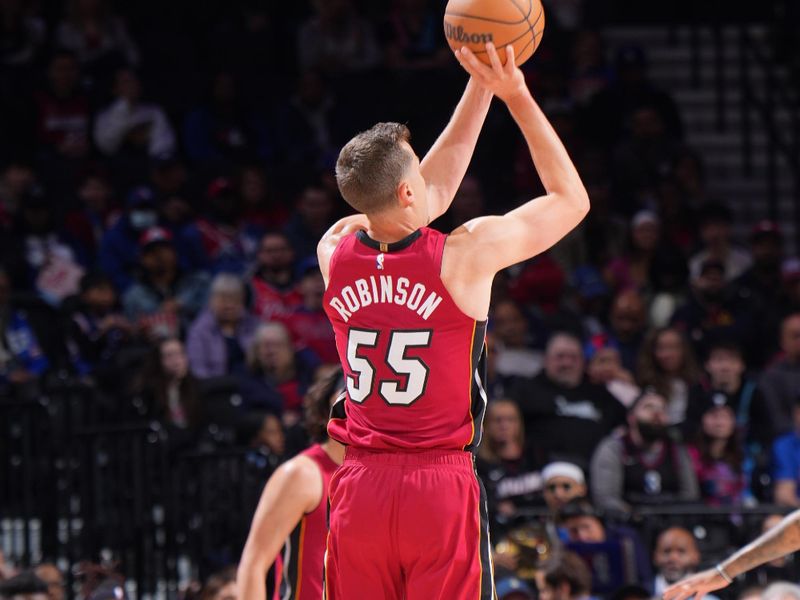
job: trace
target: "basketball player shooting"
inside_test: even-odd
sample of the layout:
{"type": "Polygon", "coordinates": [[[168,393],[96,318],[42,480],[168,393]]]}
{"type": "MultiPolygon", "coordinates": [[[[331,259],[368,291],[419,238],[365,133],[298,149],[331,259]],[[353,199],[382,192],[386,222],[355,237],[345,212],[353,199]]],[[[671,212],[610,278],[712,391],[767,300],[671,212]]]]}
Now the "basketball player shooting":
{"type": "Polygon", "coordinates": [[[330,482],[330,520],[325,569],[327,600],[377,599],[408,600],[470,600],[494,598],[485,492],[473,468],[473,454],[481,440],[482,420],[487,400],[482,387],[484,342],[492,281],[498,271],[545,251],[576,226],[589,211],[588,195],[562,143],[531,95],[509,45],[504,66],[494,46],[486,44],[490,66],[463,47],[455,55],[471,77],[448,126],[421,162],[413,151],[406,126],[384,122],[354,137],[341,151],[336,166],[337,183],[344,199],[361,214],[341,219],[321,239],[317,252],[326,284],[324,307],[333,325],[346,381],[346,398],[333,406],[329,435],[347,446],[344,462],[330,482]],[[503,215],[477,218],[444,235],[426,226],[447,210],[465,173],[493,95],[503,100],[523,134],[546,193],[503,215]]]}
{"type": "Polygon", "coordinates": [[[800,511],[795,511],[787,516],[773,528],[713,568],[688,577],[666,589],[663,594],[664,600],[686,600],[693,597],[697,600],[701,600],[708,593],[727,587],[738,576],[756,567],[781,557],[800,550],[800,511]]]}

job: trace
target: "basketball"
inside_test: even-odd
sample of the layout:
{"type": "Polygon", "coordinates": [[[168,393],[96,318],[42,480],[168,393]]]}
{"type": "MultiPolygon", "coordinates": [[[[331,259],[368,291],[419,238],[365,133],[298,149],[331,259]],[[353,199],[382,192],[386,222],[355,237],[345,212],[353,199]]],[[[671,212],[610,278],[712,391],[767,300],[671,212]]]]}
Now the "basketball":
{"type": "Polygon", "coordinates": [[[449,45],[455,51],[466,45],[483,63],[490,64],[485,48],[486,42],[492,42],[497,49],[501,62],[505,63],[506,55],[505,47],[510,44],[514,47],[516,64],[521,65],[533,55],[541,40],[545,23],[545,17],[541,0],[449,0],[445,10],[444,23],[445,35],[449,45]]]}

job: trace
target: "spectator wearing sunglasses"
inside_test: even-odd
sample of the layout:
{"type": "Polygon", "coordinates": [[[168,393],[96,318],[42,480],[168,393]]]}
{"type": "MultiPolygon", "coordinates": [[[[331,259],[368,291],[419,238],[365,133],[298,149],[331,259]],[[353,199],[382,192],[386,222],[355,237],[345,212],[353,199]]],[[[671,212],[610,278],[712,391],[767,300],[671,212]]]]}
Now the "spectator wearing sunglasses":
{"type": "Polygon", "coordinates": [[[554,515],[569,501],[574,498],[586,496],[587,490],[584,473],[581,468],[570,462],[552,462],[543,469],[542,473],[544,501],[554,515]]]}

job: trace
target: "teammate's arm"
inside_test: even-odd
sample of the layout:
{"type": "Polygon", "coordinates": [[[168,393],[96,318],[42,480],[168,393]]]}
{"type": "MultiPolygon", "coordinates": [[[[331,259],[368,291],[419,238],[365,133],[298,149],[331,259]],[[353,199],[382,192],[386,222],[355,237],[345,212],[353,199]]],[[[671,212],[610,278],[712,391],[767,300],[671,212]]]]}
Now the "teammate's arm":
{"type": "Polygon", "coordinates": [[[528,90],[521,71],[514,64],[513,47],[507,47],[508,60],[503,66],[492,44],[487,44],[487,51],[492,63],[491,67],[481,63],[466,47],[457,53],[460,63],[482,86],[490,90],[504,101],[524,136],[538,174],[547,193],[530,201],[502,216],[482,217],[469,222],[454,232],[468,235],[474,266],[481,271],[492,273],[541,253],[561,239],[580,222],[589,210],[589,198],[578,173],[561,141],[528,90]]]}
{"type": "Polygon", "coordinates": [[[251,600],[255,598],[266,598],[266,574],[288,536],[300,521],[304,514],[314,509],[321,499],[323,487],[321,475],[315,465],[304,457],[298,457],[278,468],[266,484],[256,510],[245,547],[238,567],[237,578],[238,600],[251,600]]]}
{"type": "Polygon", "coordinates": [[[689,577],[667,588],[663,594],[664,600],[685,600],[693,596],[698,600],[708,593],[726,587],[730,582],[724,578],[723,573],[732,579],[754,568],[800,549],[800,510],[787,515],[778,525],[735,553],[716,567],[689,577]]]}
{"type": "Polygon", "coordinates": [[[367,230],[369,223],[367,217],[362,214],[357,214],[345,217],[336,222],[322,237],[317,247],[317,253],[320,269],[327,287],[330,259],[340,240],[344,237],[358,230],[367,230]]]}
{"type": "Polygon", "coordinates": [[[447,211],[465,174],[491,103],[492,93],[470,77],[463,95],[446,127],[421,162],[420,170],[427,183],[428,204],[432,221],[447,211]]]}

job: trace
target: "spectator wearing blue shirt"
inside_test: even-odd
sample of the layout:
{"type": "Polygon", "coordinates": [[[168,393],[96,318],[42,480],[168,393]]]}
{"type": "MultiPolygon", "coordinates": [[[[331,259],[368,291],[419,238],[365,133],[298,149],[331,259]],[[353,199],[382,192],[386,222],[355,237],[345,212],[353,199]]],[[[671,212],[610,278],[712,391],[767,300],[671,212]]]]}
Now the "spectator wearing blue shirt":
{"type": "Polygon", "coordinates": [[[774,500],[776,504],[795,508],[800,507],[800,496],[798,492],[798,482],[800,482],[800,394],[796,394],[794,398],[794,405],[792,413],[793,431],[776,439],[773,445],[773,478],[775,483],[774,492],[774,500]]]}

